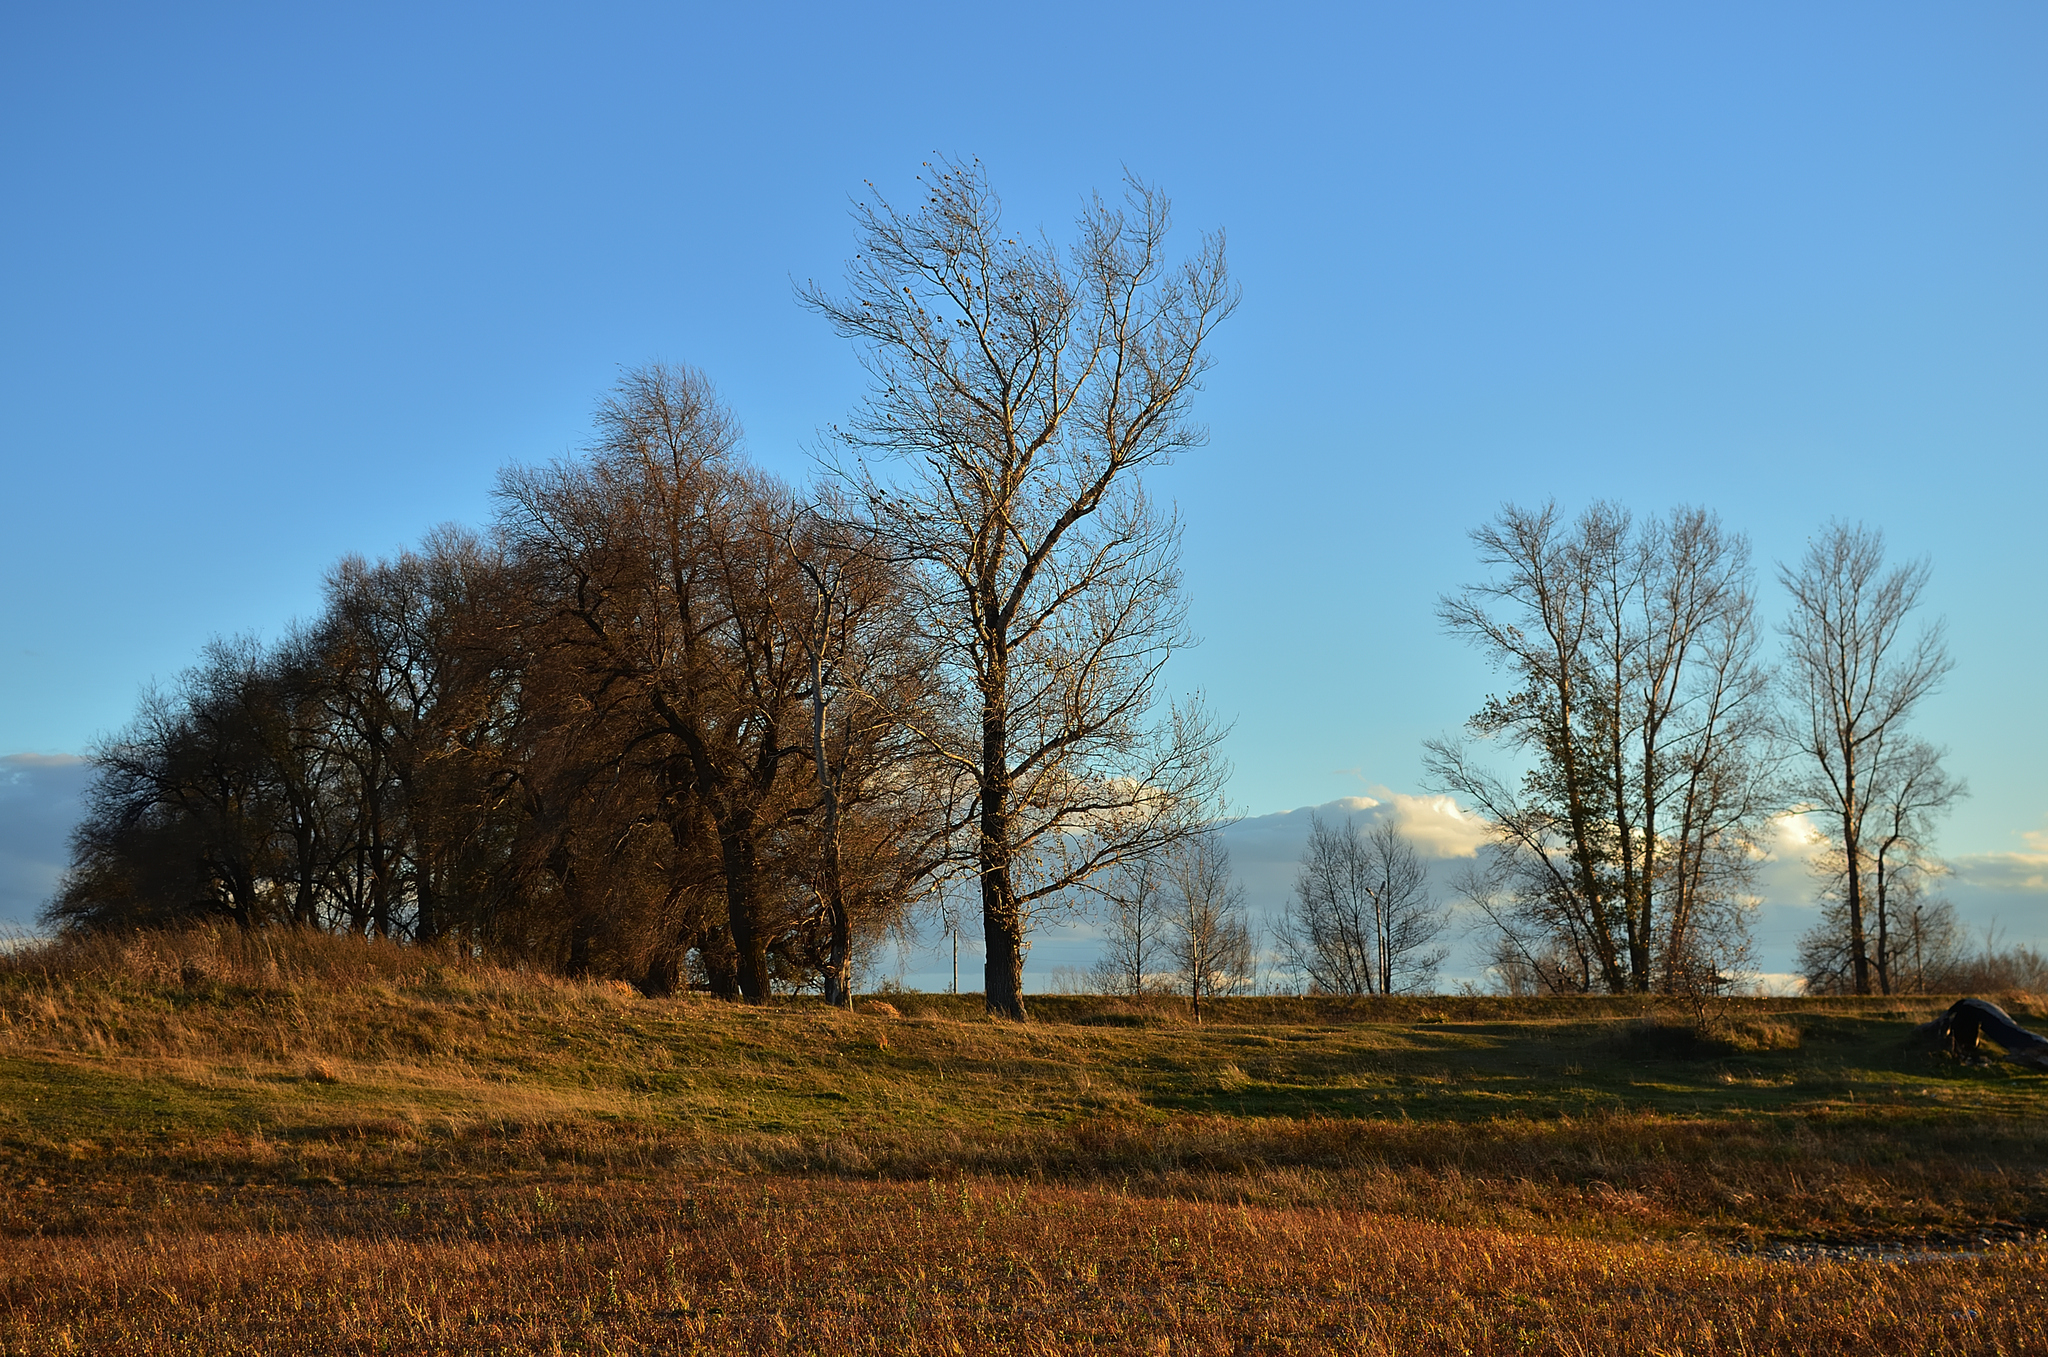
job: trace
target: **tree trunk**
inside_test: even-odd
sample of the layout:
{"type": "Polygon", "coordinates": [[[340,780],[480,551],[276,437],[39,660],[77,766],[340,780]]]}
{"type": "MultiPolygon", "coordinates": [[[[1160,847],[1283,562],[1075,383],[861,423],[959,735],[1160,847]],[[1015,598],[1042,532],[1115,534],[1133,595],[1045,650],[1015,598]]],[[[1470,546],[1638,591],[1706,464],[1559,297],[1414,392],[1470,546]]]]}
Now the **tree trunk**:
{"type": "Polygon", "coordinates": [[[1631,962],[1636,992],[1648,993],[1653,985],[1653,954],[1655,919],[1657,835],[1655,805],[1650,784],[1653,773],[1654,751],[1646,747],[1643,776],[1644,783],[1641,828],[1642,845],[1640,862],[1637,868],[1637,911],[1631,926],[1631,962]]]}
{"type": "MultiPolygon", "coordinates": [[[[981,799],[981,841],[979,853],[983,903],[985,950],[985,1006],[987,1014],[1022,1022],[1027,1018],[1022,989],[1024,930],[1011,876],[1010,841],[1010,785],[1005,657],[999,647],[991,658],[983,692],[983,741],[979,788],[981,799]]],[[[984,604],[984,616],[997,616],[991,600],[984,604]]]]}
{"type": "Polygon", "coordinates": [[[564,974],[574,978],[586,978],[591,971],[593,952],[598,933],[598,922],[589,912],[580,910],[574,915],[570,931],[568,948],[564,964],[564,974]]]}
{"type": "Polygon", "coordinates": [[[1572,840],[1572,860],[1577,871],[1588,914],[1590,942],[1608,992],[1615,994],[1626,993],[1628,986],[1615,945],[1609,904],[1604,895],[1593,850],[1593,811],[1588,807],[1582,759],[1572,735],[1575,711],[1569,683],[1560,683],[1559,715],[1556,722],[1557,742],[1565,776],[1566,806],[1572,840]]]}
{"type": "Polygon", "coordinates": [[[736,980],[742,996],[749,1002],[764,1002],[769,996],[769,977],[766,954],[767,944],[758,916],[758,864],[748,816],[721,817],[720,838],[728,906],[728,922],[735,955],[736,980]]]}
{"type": "Polygon", "coordinates": [[[830,762],[825,739],[827,711],[822,643],[810,647],[813,759],[823,810],[823,851],[824,899],[829,931],[829,945],[824,977],[825,1000],[829,1005],[851,1007],[853,1000],[850,982],[850,922],[841,869],[838,832],[839,810],[838,781],[830,762]]]}
{"type": "Polygon", "coordinates": [[[1897,835],[1885,840],[1877,852],[1875,870],[1877,942],[1875,961],[1880,994],[1889,995],[1893,992],[1892,982],[1887,893],[1888,855],[1897,843],[1897,835]]]}
{"type": "Polygon", "coordinates": [[[991,1015],[1021,1021],[1028,1017],[1022,994],[1023,936],[1020,913],[1012,891],[1007,864],[991,870],[985,868],[983,883],[984,932],[986,941],[985,986],[986,1011],[991,1015]]]}
{"type": "Polygon", "coordinates": [[[1847,869],[1847,900],[1849,921],[1851,958],[1856,995],[1868,995],[1871,991],[1863,904],[1859,838],[1852,820],[1845,816],[1845,835],[1847,869]]]}
{"type": "Polygon", "coordinates": [[[642,992],[653,998],[664,998],[673,996],[681,985],[685,952],[684,945],[680,939],[656,948],[649,956],[640,986],[642,992]]]}
{"type": "Polygon", "coordinates": [[[1648,991],[1649,971],[1647,923],[1649,912],[1647,882],[1637,871],[1635,835],[1629,814],[1628,782],[1622,725],[1624,679],[1619,660],[1606,711],[1601,713],[1609,747],[1603,752],[1609,761],[1607,775],[1612,785],[1616,835],[1621,859],[1621,908],[1628,967],[1625,981],[1627,988],[1636,992],[1648,991]]]}
{"type": "Polygon", "coordinates": [[[832,899],[827,906],[830,919],[830,936],[825,978],[825,999],[829,1005],[851,1008],[853,1001],[850,970],[850,924],[842,893],[834,886],[832,899]]]}
{"type": "Polygon", "coordinates": [[[726,931],[711,924],[696,940],[696,948],[713,994],[722,999],[733,1000],[740,997],[734,954],[726,931]]]}
{"type": "Polygon", "coordinates": [[[835,820],[836,816],[828,809],[825,851],[826,902],[829,930],[829,947],[824,979],[826,1001],[833,1006],[852,1007],[853,999],[850,972],[851,946],[850,919],[841,878],[835,820]]]}
{"type": "Polygon", "coordinates": [[[984,779],[981,865],[985,947],[985,1007],[990,1015],[1020,1021],[1027,1019],[1022,990],[1023,936],[1021,913],[1013,891],[1008,858],[1007,787],[998,779],[984,779]]]}

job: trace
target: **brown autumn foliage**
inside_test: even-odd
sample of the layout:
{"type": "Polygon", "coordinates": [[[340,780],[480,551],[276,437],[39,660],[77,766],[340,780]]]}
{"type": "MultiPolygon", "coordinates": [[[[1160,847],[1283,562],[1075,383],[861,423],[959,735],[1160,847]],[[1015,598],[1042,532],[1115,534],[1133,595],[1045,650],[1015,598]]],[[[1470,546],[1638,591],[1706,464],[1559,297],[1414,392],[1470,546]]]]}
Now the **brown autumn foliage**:
{"type": "Polygon", "coordinates": [[[919,764],[906,730],[929,712],[932,689],[904,616],[902,573],[819,495],[807,499],[743,461],[736,424],[699,373],[658,365],[629,373],[598,411],[596,441],[583,456],[502,476],[499,520],[488,537],[447,529],[389,561],[343,560],[330,575],[323,614],[275,646],[221,641],[171,690],[149,695],[135,724],[95,751],[100,773],[49,923],[76,933],[224,921],[246,929],[284,925],[460,947],[570,975],[621,978],[657,995],[693,985],[757,999],[820,981],[843,1001],[852,951],[897,923],[945,852],[948,776],[919,764]]]}

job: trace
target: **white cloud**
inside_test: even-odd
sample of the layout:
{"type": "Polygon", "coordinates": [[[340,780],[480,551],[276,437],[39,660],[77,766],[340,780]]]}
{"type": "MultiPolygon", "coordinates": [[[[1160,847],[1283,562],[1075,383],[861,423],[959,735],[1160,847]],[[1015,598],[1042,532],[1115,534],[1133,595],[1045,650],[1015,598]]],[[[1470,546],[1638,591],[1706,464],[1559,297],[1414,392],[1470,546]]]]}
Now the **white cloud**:
{"type": "Polygon", "coordinates": [[[1486,822],[1476,813],[1463,809],[1448,795],[1412,795],[1393,793],[1391,799],[1393,817],[1397,826],[1425,855],[1442,859],[1475,857],[1478,849],[1490,840],[1491,834],[1486,822]]]}
{"type": "Polygon", "coordinates": [[[2020,832],[2019,837],[2026,846],[2026,851],[1964,855],[1949,860],[1956,880],[1986,891],[2048,893],[2048,828],[2020,832]]]}
{"type": "Polygon", "coordinates": [[[1806,861],[1825,850],[1830,841],[1829,835],[1818,826],[1811,812],[1796,812],[1774,817],[1765,831],[1763,847],[1772,859],[1806,861]]]}
{"type": "MultiPolygon", "coordinates": [[[[2044,856],[2048,856],[2048,826],[2040,830],[2022,832],[2021,837],[2031,850],[2044,856]]],[[[2048,822],[2048,816],[2044,816],[2044,822],[2048,822]]]]}
{"type": "Polygon", "coordinates": [[[20,753],[0,757],[0,786],[4,786],[10,781],[25,773],[54,770],[76,770],[86,765],[87,761],[83,756],[71,754],[54,754],[20,753]]]}
{"type": "Polygon", "coordinates": [[[1956,879],[1985,890],[2034,893],[2048,892],[2048,852],[2014,853],[1965,854],[1948,860],[1956,879]]]}
{"type": "Polygon", "coordinates": [[[1226,833],[1234,859],[1296,863],[1306,841],[1311,815],[1336,824],[1349,819],[1361,827],[1390,818],[1426,858],[1470,858],[1489,838],[1484,821],[1446,795],[1412,795],[1379,788],[1380,796],[1347,796],[1320,805],[1248,818],[1230,826],[1226,833]]]}

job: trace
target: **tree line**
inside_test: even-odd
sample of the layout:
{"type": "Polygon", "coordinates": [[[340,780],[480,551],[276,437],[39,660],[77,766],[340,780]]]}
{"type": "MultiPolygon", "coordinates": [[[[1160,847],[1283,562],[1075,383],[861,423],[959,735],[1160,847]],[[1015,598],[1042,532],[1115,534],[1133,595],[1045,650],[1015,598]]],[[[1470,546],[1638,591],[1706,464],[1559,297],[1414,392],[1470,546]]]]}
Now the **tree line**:
{"type": "MultiPolygon", "coordinates": [[[[1010,233],[979,163],[939,162],[914,208],[858,203],[859,248],[840,292],[807,285],[798,299],[854,346],[873,381],[810,486],[790,486],[746,460],[737,421],[695,369],[654,365],[628,373],[599,405],[589,446],[553,464],[506,469],[485,530],[442,529],[391,560],[344,559],[328,575],[321,613],[273,645],[223,640],[94,753],[98,773],[49,922],[69,930],[168,925],[200,919],[310,927],[472,947],[564,971],[754,999],[804,985],[846,1002],[856,955],[948,887],[978,898],[989,1011],[1022,1018],[1025,941],[1035,916],[1093,897],[1111,922],[1102,982],[1142,990],[1164,946],[1194,1001],[1242,985],[1254,944],[1221,844],[1224,731],[1197,701],[1169,702],[1162,674],[1189,634],[1175,514],[1145,496],[1144,474],[1205,441],[1190,415],[1214,331],[1238,304],[1219,234],[1175,258],[1165,197],[1133,179],[1120,203],[1088,201],[1066,246],[1010,233]]],[[[1576,516],[1510,505],[1473,535],[1491,577],[1441,600],[1440,619],[1510,680],[1456,738],[1429,743],[1432,780],[1485,817],[1493,842],[1456,888],[1492,934],[1494,970],[1513,987],[1623,993],[1713,988],[1747,966],[1753,879],[1771,820],[1800,809],[1829,836],[1827,910],[1801,954],[1814,984],[1868,992],[1924,984],[1944,925],[1932,831],[1963,789],[1909,721],[1951,666],[1938,626],[1908,633],[1927,565],[1886,566],[1879,533],[1836,523],[1781,578],[1793,601],[1782,664],[1766,660],[1747,541],[1699,508],[1643,519],[1603,502],[1576,516]],[[1477,756],[1488,742],[1519,762],[1502,773],[1477,756]]],[[[1433,984],[1447,922],[1414,851],[1393,828],[1317,825],[1275,943],[1310,989],[1371,995],[1433,984]]]]}
{"type": "Polygon", "coordinates": [[[1291,974],[1305,993],[1350,996],[1389,995],[1430,989],[1449,949],[1437,944],[1450,925],[1417,850],[1393,822],[1329,824],[1313,814],[1292,897],[1265,935],[1248,917],[1245,890],[1233,879],[1228,851],[1216,826],[1188,839],[1166,855],[1126,862],[1099,889],[1105,926],[1102,953],[1081,983],[1096,993],[1131,996],[1170,993],[1186,996],[1198,1021],[1203,999],[1254,992],[1262,970],[1274,967],[1291,974]]]}
{"type": "Polygon", "coordinates": [[[917,647],[903,574],[853,525],[744,462],[735,426],[698,373],[659,366],[630,373],[599,409],[595,442],[581,458],[503,473],[490,534],[445,530],[389,561],[343,560],[328,575],[322,613],[275,645],[216,642],[173,691],[149,695],[134,726],[96,752],[99,774],[52,919],[74,929],[223,918],[245,927],[285,924],[476,947],[573,973],[624,976],[660,993],[690,982],[755,999],[801,975],[843,994],[852,945],[892,923],[948,855],[945,783],[920,767],[905,729],[940,706],[917,647]]]}
{"type": "Polygon", "coordinates": [[[1937,821],[1967,789],[1943,769],[1944,752],[1911,732],[1911,719],[1952,667],[1940,623],[1912,628],[1930,573],[1926,561],[1887,565],[1881,532],[1845,522],[1830,523],[1778,577],[1791,602],[1777,663],[1766,654],[1748,542],[1701,508],[1646,519],[1599,502],[1569,520],[1553,505],[1507,508],[1472,535],[1491,577],[1441,600],[1446,630],[1471,642],[1512,685],[1467,721],[1467,737],[1430,741],[1429,767],[1436,785],[1478,808],[1492,829],[1492,847],[1458,885],[1492,934],[1494,967],[1511,988],[1555,992],[1695,992],[1723,987],[1753,963],[1748,924],[1768,829],[1784,815],[1802,813],[1827,846],[1816,858],[1825,909],[1801,945],[1801,966],[1816,992],[1890,993],[1940,986],[1957,948],[1953,908],[1928,894],[1943,869],[1932,848],[1937,821]],[[1519,776],[1500,773],[1476,756],[1485,741],[1519,758],[1519,776]]]}
{"type": "Polygon", "coordinates": [[[1165,197],[1133,179],[1120,204],[1091,199],[1067,248],[1003,231],[1000,206],[979,164],[944,162],[926,174],[918,206],[859,205],[861,244],[842,293],[807,287],[801,300],[857,346],[875,381],[816,485],[792,488],[745,460],[736,421],[697,371],[654,365],[628,374],[600,405],[590,446],[557,464],[504,471],[488,531],[443,530],[390,561],[344,560],[329,573],[322,613],[275,645],[217,641],[172,689],[148,694],[133,725],[95,750],[98,773],[49,922],[68,929],[162,926],[200,919],[306,926],[468,946],[568,972],[620,976],[658,994],[688,983],[751,999],[805,984],[845,1001],[853,955],[950,879],[980,895],[990,1011],[1021,1018],[1024,939],[1033,914],[1127,862],[1163,853],[1213,821],[1224,774],[1217,727],[1198,704],[1165,701],[1161,670],[1189,638],[1178,574],[1179,522],[1145,497],[1139,475],[1204,439],[1188,416],[1212,332],[1237,303],[1219,235],[1173,259],[1165,197]]]}

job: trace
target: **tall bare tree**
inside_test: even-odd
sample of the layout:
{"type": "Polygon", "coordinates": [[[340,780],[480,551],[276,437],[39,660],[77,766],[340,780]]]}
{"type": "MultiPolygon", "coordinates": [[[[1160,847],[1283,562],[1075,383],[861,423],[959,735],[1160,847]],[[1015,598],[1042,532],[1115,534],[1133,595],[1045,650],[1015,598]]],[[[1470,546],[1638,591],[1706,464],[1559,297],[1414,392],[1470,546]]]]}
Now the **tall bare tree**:
{"type": "MultiPolygon", "coordinates": [[[[1915,978],[1927,975],[1930,940],[1942,936],[1942,927],[1931,923],[1945,903],[1930,902],[1927,889],[1948,869],[1933,853],[1934,822],[1968,791],[1942,767],[1942,751],[1915,737],[1888,741],[1877,760],[1866,768],[1863,866],[1860,896],[1866,909],[1869,970],[1879,993],[1914,992],[1915,978]]],[[[1815,861],[1826,882],[1821,919],[1801,942],[1802,966],[1816,992],[1854,988],[1853,929],[1849,927],[1848,858],[1838,843],[1815,861]]]]}
{"type": "Polygon", "coordinates": [[[1379,820],[1362,830],[1349,818],[1340,828],[1312,815],[1309,836],[1280,938],[1287,961],[1319,993],[1355,995],[1390,994],[1427,985],[1448,952],[1434,943],[1447,926],[1447,916],[1434,902],[1426,870],[1414,848],[1391,820],[1379,820]]]}
{"type": "MultiPolygon", "coordinates": [[[[1791,596],[1793,606],[1785,625],[1789,706],[1783,734],[1800,759],[1793,792],[1829,824],[1841,864],[1846,949],[1856,994],[1871,993],[1871,961],[1866,894],[1872,834],[1887,833],[1869,821],[1889,772],[1894,788],[1918,806],[1907,771],[1919,759],[1905,728],[1914,711],[1953,667],[1939,621],[1909,635],[1906,627],[1927,585],[1931,566],[1923,560],[1887,568],[1881,531],[1837,521],[1811,540],[1797,568],[1780,567],[1780,580],[1791,596]]],[[[1921,786],[1930,792],[1938,785],[1923,770],[1921,786]]]]}
{"type": "Polygon", "coordinates": [[[1471,641],[1518,685],[1506,697],[1491,697],[1468,727],[1531,757],[1528,773],[1514,786],[1478,764],[1461,741],[1430,741],[1430,768],[1437,784],[1476,805],[1494,827],[1495,851],[1468,883],[1468,897],[1497,923],[1531,969],[1552,983],[1621,992],[1671,986],[1741,949],[1743,886],[1752,861],[1748,840],[1773,803],[1761,756],[1768,680],[1759,662],[1747,544],[1702,510],[1684,509],[1641,525],[1617,506],[1597,503],[1567,525],[1552,504],[1533,511],[1511,506],[1472,536],[1497,577],[1441,601],[1446,629],[1471,641]]]}
{"type": "Polygon", "coordinates": [[[960,719],[921,728],[930,748],[973,781],[960,828],[981,887],[987,1009],[998,1016],[1025,1017],[1021,968],[1031,912],[1065,898],[1099,871],[1158,849],[1201,822],[1216,799],[1221,774],[1212,757],[1220,733],[1192,708],[1156,719],[1162,667],[1190,639],[1180,592],[1178,523],[1144,497],[1138,474],[1203,441],[1187,412],[1207,365],[1207,339],[1236,303],[1219,234],[1177,266],[1165,255],[1169,205],[1156,190],[1131,180],[1122,208],[1091,200],[1068,251],[1003,230],[999,203],[980,165],[943,162],[925,179],[922,205],[902,212],[878,198],[855,208],[862,241],[842,297],[812,285],[804,300],[860,348],[875,385],[863,410],[841,433],[855,462],[848,470],[879,530],[917,571],[920,624],[966,704],[960,719]],[[887,475],[868,464],[870,454],[894,463],[887,475]]]}

